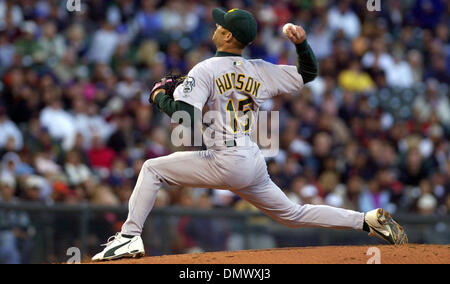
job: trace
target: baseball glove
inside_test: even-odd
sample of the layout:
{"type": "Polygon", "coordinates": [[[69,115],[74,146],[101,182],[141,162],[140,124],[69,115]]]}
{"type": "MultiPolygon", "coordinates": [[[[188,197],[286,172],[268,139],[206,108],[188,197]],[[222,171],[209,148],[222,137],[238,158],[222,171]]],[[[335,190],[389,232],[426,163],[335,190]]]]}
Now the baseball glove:
{"type": "Polygon", "coordinates": [[[169,73],[169,74],[165,76],[159,81],[154,84],[150,94],[150,98],[149,99],[150,103],[153,103],[152,100],[153,95],[155,91],[159,89],[163,89],[166,91],[166,95],[173,97],[173,94],[177,86],[178,86],[183,83],[184,79],[185,80],[186,76],[182,75],[169,73]]]}

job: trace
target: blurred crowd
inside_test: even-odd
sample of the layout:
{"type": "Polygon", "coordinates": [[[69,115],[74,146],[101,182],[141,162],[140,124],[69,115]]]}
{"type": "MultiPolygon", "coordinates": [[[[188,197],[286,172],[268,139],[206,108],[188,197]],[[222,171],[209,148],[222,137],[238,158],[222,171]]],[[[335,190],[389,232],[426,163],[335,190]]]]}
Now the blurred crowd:
{"type": "MultiPolygon", "coordinates": [[[[308,40],[320,63],[320,76],[295,96],[280,96],[264,105],[264,110],[280,111],[281,149],[277,156],[267,161],[271,178],[293,201],[304,204],[324,204],[362,211],[383,207],[393,212],[414,212],[422,214],[448,214],[450,207],[450,101],[449,96],[450,70],[450,3],[443,0],[402,0],[382,1],[382,11],[368,12],[365,1],[298,0],[294,1],[244,0],[219,1],[199,0],[120,0],[81,0],[82,12],[67,12],[65,0],[0,0],[0,200],[4,202],[31,201],[48,203],[126,205],[144,160],[169,154],[176,150],[170,142],[171,119],[147,103],[148,89],[168,71],[186,73],[197,63],[214,55],[215,49],[210,41],[215,27],[210,11],[217,6],[249,9],[258,19],[259,31],[256,41],[245,51],[246,58],[260,58],[278,64],[296,64],[295,47],[281,34],[281,28],[287,21],[304,26],[308,34],[308,40]]],[[[205,189],[160,190],[156,206],[247,208],[245,204],[230,192],[205,189]]],[[[11,216],[12,223],[27,222],[17,216],[11,216]]]]}

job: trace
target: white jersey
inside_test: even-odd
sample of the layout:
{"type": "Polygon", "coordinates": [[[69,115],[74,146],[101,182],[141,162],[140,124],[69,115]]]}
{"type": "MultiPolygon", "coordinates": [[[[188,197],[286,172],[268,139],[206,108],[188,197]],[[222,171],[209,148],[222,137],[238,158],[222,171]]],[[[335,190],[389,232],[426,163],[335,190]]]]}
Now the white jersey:
{"type": "Polygon", "coordinates": [[[174,91],[174,99],[185,102],[203,111],[208,111],[202,121],[207,128],[204,133],[208,131],[209,135],[203,135],[205,145],[223,145],[224,141],[229,141],[251,133],[256,125],[257,114],[260,106],[268,99],[281,94],[298,94],[304,85],[302,77],[298,72],[296,66],[276,65],[259,59],[249,60],[239,56],[227,56],[223,57],[214,57],[199,63],[190,71],[183,84],[174,91]]]}

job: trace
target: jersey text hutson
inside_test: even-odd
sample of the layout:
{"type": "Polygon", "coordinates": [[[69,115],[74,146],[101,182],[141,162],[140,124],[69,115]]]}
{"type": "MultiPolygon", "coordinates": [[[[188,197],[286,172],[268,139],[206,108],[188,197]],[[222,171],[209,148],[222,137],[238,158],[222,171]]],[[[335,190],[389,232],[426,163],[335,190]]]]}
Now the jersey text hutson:
{"type": "Polygon", "coordinates": [[[261,85],[262,84],[253,78],[253,77],[238,73],[230,72],[232,73],[226,73],[216,79],[216,85],[221,95],[228,91],[232,89],[246,93],[255,97],[258,97],[258,93],[261,85]]]}

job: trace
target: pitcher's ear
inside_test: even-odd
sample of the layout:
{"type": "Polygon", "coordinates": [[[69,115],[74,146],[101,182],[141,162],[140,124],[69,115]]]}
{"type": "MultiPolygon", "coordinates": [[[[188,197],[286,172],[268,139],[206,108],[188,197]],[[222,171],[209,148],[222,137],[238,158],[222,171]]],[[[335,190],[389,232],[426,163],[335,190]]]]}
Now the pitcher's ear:
{"type": "Polygon", "coordinates": [[[233,36],[231,32],[228,32],[226,36],[225,37],[226,42],[231,42],[233,40],[233,36]]]}

